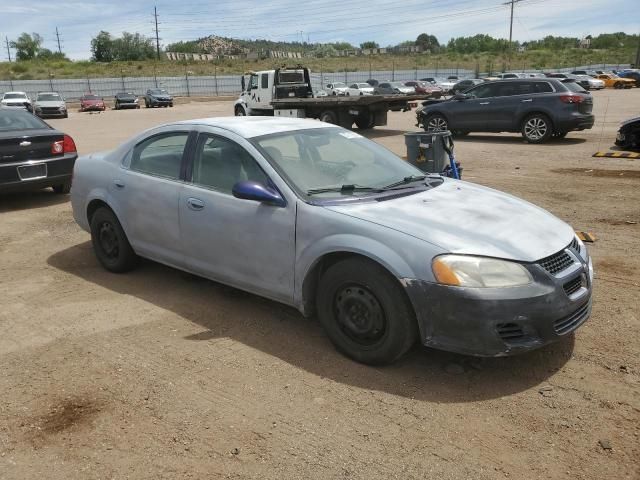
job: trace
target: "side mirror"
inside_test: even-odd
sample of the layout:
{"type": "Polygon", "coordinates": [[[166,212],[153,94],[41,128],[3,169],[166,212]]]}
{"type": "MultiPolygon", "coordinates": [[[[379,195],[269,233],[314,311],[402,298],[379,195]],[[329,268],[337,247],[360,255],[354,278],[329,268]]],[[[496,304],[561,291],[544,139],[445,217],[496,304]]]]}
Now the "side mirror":
{"type": "Polygon", "coordinates": [[[242,91],[245,91],[246,87],[245,79],[244,74],[241,78],[241,85],[242,91]]]}
{"type": "Polygon", "coordinates": [[[453,96],[453,99],[459,101],[463,101],[469,98],[470,97],[466,94],[462,93],[458,93],[453,96]]]}
{"type": "Polygon", "coordinates": [[[268,187],[261,183],[253,181],[240,181],[235,184],[232,189],[232,193],[234,197],[241,199],[257,201],[263,203],[274,206],[284,206],[285,202],[281,195],[276,191],[268,187]]]}

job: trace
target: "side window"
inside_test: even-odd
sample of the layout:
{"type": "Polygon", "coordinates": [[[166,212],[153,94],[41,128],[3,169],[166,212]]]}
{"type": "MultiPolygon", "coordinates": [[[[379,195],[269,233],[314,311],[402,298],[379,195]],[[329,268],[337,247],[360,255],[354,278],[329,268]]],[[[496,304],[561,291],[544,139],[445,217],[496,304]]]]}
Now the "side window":
{"type": "Polygon", "coordinates": [[[139,172],[171,179],[179,179],[182,159],[184,150],[189,135],[188,131],[187,132],[171,133],[154,136],[140,143],[134,147],[130,163],[130,169],[139,172]]]}
{"type": "Polygon", "coordinates": [[[261,74],[261,88],[263,89],[267,89],[268,87],[268,74],[261,74]]]}
{"type": "Polygon", "coordinates": [[[231,140],[216,136],[203,134],[198,138],[194,160],[192,178],[192,183],[196,185],[214,189],[221,192],[231,194],[234,184],[240,181],[249,180],[267,184],[268,179],[253,157],[243,148],[231,140]]]}
{"type": "Polygon", "coordinates": [[[553,92],[553,90],[551,86],[548,82],[535,82],[534,87],[535,92],[538,93],[548,93],[553,92]]]}
{"type": "Polygon", "coordinates": [[[467,93],[476,97],[477,98],[487,98],[497,96],[497,89],[500,84],[486,83],[488,84],[483,84],[475,88],[467,93]]]}
{"type": "Polygon", "coordinates": [[[348,87],[352,89],[357,89],[359,88],[357,84],[353,84],[348,87]]]}

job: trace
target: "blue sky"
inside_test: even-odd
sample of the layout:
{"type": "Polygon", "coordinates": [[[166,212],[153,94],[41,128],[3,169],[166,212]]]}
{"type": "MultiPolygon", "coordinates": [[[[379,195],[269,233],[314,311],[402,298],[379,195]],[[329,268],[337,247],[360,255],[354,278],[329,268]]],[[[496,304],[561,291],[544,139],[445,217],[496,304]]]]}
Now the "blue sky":
{"type": "MultiPolygon", "coordinates": [[[[158,8],[161,44],[213,34],[238,38],[263,38],[275,40],[308,39],[312,42],[349,41],[355,45],[367,40],[374,40],[384,46],[412,39],[423,32],[436,35],[442,44],[452,37],[482,33],[504,38],[508,37],[509,7],[501,4],[507,0],[315,0],[311,1],[289,0],[226,0],[206,1],[184,0],[108,0],[61,1],[49,0],[3,0],[0,9],[0,34],[14,40],[21,32],[39,32],[44,38],[44,46],[52,50],[57,50],[55,30],[59,28],[64,52],[72,59],[88,59],[90,55],[90,40],[101,29],[118,36],[122,31],[139,32],[148,36],[153,36],[153,6],[158,8]]],[[[540,38],[548,34],[579,37],[607,32],[623,31],[640,34],[640,7],[635,0],[524,0],[516,4],[513,31],[513,39],[523,41],[540,38]]],[[[2,48],[0,58],[6,61],[6,49],[2,48]]]]}

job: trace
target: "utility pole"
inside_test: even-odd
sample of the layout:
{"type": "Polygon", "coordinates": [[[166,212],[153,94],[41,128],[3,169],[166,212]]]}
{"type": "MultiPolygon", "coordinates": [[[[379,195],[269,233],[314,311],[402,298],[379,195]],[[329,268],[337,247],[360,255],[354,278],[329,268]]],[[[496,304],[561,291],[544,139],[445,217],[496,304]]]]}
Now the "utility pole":
{"type": "Polygon", "coordinates": [[[514,4],[519,2],[523,0],[511,0],[502,4],[505,5],[510,5],[510,19],[509,40],[509,51],[511,48],[512,38],[513,24],[514,8],[514,4]]]}
{"type": "Polygon", "coordinates": [[[159,39],[158,20],[157,9],[155,5],[154,7],[154,11],[155,27],[156,45],[157,55],[157,59],[160,60],[160,52],[159,39]]]}
{"type": "Polygon", "coordinates": [[[10,62],[12,62],[11,54],[10,49],[9,41],[7,36],[5,36],[6,46],[8,58],[9,63],[10,62]]]}
{"type": "Polygon", "coordinates": [[[57,25],[56,27],[56,35],[57,39],[58,51],[60,54],[62,53],[61,48],[60,37],[57,25]]]}

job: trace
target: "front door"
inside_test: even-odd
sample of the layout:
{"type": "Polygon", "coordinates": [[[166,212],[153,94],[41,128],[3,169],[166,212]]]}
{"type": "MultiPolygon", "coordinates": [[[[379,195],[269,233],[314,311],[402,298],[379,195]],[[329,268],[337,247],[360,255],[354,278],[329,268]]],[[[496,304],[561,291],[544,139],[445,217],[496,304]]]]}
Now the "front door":
{"type": "Polygon", "coordinates": [[[181,192],[179,206],[182,229],[182,244],[188,266],[193,271],[207,277],[288,303],[292,303],[295,253],[295,202],[290,202],[284,207],[271,206],[254,201],[235,198],[232,194],[233,184],[243,180],[257,181],[268,186],[271,182],[257,161],[239,144],[222,134],[200,133],[188,175],[188,180],[181,192]]]}

